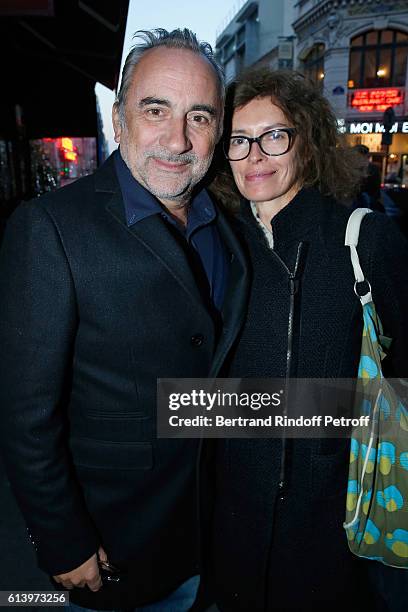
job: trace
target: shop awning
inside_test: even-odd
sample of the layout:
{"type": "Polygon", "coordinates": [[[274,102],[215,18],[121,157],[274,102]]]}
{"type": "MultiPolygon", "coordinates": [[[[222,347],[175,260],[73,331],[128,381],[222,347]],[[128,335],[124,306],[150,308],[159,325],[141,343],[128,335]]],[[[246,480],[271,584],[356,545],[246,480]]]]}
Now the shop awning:
{"type": "Polygon", "coordinates": [[[27,136],[32,138],[65,134],[81,136],[95,134],[95,109],[94,86],[97,81],[112,89],[117,88],[129,0],[116,0],[112,3],[93,0],[0,0],[0,65],[2,84],[2,95],[0,101],[0,138],[14,138],[16,130],[16,105],[21,108],[23,127],[27,136]]]}

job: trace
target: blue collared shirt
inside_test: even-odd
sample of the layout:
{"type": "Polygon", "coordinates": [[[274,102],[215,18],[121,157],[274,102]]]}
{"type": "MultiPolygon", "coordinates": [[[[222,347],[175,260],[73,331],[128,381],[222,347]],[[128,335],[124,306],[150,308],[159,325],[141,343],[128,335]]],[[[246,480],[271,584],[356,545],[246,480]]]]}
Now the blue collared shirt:
{"type": "MultiPolygon", "coordinates": [[[[193,252],[197,254],[208,283],[207,291],[212,304],[219,312],[223,302],[229,265],[227,254],[215,221],[217,214],[213,202],[205,189],[200,190],[191,201],[188,213],[187,224],[184,228],[171,216],[155,197],[134,178],[122,157],[119,148],[114,154],[115,166],[124,202],[127,225],[131,226],[149,216],[158,214],[173,226],[177,228],[186,241],[194,250],[193,252]]],[[[197,273],[195,277],[200,290],[204,290],[200,279],[201,275],[197,273]]],[[[194,257],[189,260],[194,272],[198,272],[194,257]]]]}

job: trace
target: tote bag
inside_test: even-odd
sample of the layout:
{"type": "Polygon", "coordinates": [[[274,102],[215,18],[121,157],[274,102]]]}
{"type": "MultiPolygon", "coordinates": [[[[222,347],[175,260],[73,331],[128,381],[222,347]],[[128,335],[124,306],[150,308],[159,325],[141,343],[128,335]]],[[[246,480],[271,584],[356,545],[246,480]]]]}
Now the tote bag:
{"type": "Polygon", "coordinates": [[[391,385],[383,376],[381,362],[391,341],[383,336],[383,329],[372,299],[371,288],[362,271],[357,252],[357,248],[360,225],[364,215],[372,211],[368,209],[357,209],[351,215],[347,226],[345,244],[350,247],[351,258],[355,277],[355,291],[361,301],[363,318],[363,331],[358,376],[358,386],[355,410],[358,416],[370,416],[370,426],[356,428],[352,431],[345,521],[344,525],[350,550],[360,557],[375,560],[394,567],[408,568],[408,410],[391,385]],[[367,291],[361,296],[358,291],[361,282],[367,291]]]}

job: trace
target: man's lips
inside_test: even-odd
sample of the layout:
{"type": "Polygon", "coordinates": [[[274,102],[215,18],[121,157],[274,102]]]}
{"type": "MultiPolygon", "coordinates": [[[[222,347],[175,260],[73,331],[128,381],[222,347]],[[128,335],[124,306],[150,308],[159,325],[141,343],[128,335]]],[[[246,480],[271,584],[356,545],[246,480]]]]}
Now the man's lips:
{"type": "Polygon", "coordinates": [[[171,162],[158,158],[152,157],[153,160],[156,165],[160,168],[164,170],[175,172],[184,172],[188,165],[189,165],[188,162],[171,162]]]}
{"type": "Polygon", "coordinates": [[[271,170],[273,171],[263,172],[252,172],[245,175],[245,180],[249,182],[259,182],[267,179],[274,175],[277,171],[275,170],[271,170]]]}

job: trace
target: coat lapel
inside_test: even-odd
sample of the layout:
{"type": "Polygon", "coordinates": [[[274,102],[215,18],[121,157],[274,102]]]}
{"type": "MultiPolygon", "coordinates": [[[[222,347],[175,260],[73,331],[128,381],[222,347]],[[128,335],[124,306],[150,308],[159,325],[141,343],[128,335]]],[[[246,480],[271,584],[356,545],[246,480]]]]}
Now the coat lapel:
{"type": "Polygon", "coordinates": [[[140,242],[170,273],[180,286],[203,312],[210,316],[202,302],[202,299],[185,253],[180,245],[166,226],[165,221],[158,215],[153,215],[142,220],[131,226],[127,225],[123,200],[119,183],[117,179],[112,155],[95,174],[96,191],[111,194],[105,210],[132,236],[140,242]]]}
{"type": "MultiPolygon", "coordinates": [[[[121,191],[114,167],[114,162],[111,156],[94,174],[96,192],[108,194],[107,212],[119,223],[153,255],[169,272],[183,290],[206,315],[210,317],[204,305],[190,266],[183,250],[166,226],[164,221],[156,215],[147,218],[129,227],[126,222],[124,206],[121,191]]],[[[217,225],[222,239],[229,253],[231,262],[222,312],[223,330],[215,352],[210,376],[217,376],[225,359],[235,340],[241,328],[246,313],[250,281],[248,267],[244,253],[224,214],[218,208],[217,225]]]]}
{"type": "Polygon", "coordinates": [[[222,308],[223,328],[222,334],[216,349],[210,374],[211,377],[218,375],[224,361],[236,338],[242,326],[247,309],[250,278],[248,266],[246,258],[237,238],[232,230],[230,225],[222,212],[218,209],[217,223],[222,239],[230,254],[231,263],[223,306],[222,308]]]}

